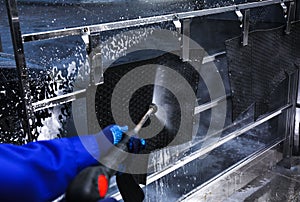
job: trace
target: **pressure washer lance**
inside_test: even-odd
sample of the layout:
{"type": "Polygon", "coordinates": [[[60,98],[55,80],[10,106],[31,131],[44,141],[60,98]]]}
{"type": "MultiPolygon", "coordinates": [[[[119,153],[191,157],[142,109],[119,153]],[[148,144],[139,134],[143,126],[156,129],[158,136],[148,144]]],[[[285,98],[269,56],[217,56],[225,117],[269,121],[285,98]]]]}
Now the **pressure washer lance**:
{"type": "Polygon", "coordinates": [[[118,164],[126,159],[128,152],[128,145],[127,145],[131,137],[138,135],[142,127],[145,123],[151,116],[157,112],[157,107],[155,104],[151,104],[149,107],[148,111],[146,113],[142,118],[138,124],[137,124],[133,130],[129,131],[125,137],[118,143],[117,148],[112,148],[108,154],[100,161],[103,162],[104,162],[107,167],[111,168],[118,164]]]}
{"type": "Polygon", "coordinates": [[[93,167],[89,167],[80,172],[73,181],[68,188],[66,195],[67,201],[77,201],[94,202],[100,199],[104,198],[107,193],[109,186],[109,181],[112,176],[116,174],[117,171],[110,168],[115,168],[116,165],[120,165],[128,156],[128,143],[131,137],[137,135],[140,131],[142,127],[145,123],[151,116],[157,112],[157,107],[154,103],[149,106],[149,109],[132,131],[129,131],[125,137],[119,142],[117,146],[112,148],[108,153],[101,161],[105,164],[103,165],[93,167]]]}

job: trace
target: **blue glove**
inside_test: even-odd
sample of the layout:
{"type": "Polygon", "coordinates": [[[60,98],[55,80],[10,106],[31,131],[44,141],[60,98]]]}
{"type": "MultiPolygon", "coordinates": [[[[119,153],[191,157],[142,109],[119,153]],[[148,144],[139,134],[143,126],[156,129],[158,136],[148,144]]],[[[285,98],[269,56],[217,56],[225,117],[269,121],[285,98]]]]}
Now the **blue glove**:
{"type": "Polygon", "coordinates": [[[129,152],[137,154],[138,153],[142,150],[145,149],[146,143],[147,142],[143,139],[140,139],[136,137],[132,136],[134,137],[131,137],[127,145],[129,152]]]}
{"type": "MultiPolygon", "coordinates": [[[[106,137],[112,144],[116,145],[122,140],[123,136],[124,133],[128,131],[128,126],[121,126],[123,127],[116,125],[109,125],[102,130],[102,132],[106,137]]],[[[140,139],[136,137],[131,137],[127,145],[129,152],[134,153],[138,153],[142,150],[145,149],[146,143],[147,142],[143,139],[140,139]]]]}
{"type": "Polygon", "coordinates": [[[116,125],[110,125],[106,127],[102,130],[103,133],[106,137],[112,144],[116,145],[121,141],[123,137],[123,133],[127,132],[128,130],[128,126],[121,126],[123,127],[116,125]]]}

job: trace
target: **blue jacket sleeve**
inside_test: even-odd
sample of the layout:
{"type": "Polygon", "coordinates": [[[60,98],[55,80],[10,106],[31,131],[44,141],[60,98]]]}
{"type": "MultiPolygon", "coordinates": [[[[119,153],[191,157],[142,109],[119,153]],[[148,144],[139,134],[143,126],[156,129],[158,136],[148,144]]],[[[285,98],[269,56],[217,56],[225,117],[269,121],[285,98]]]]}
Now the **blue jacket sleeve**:
{"type": "Polygon", "coordinates": [[[49,141],[42,141],[30,143],[22,146],[17,146],[9,144],[0,144],[0,201],[18,201],[27,202],[25,201],[36,202],[49,201],[53,200],[65,192],[68,185],[75,176],[85,167],[98,164],[98,161],[94,158],[100,155],[99,145],[98,144],[95,135],[57,139],[49,141]],[[89,145],[88,152],[84,145],[89,145]]]}

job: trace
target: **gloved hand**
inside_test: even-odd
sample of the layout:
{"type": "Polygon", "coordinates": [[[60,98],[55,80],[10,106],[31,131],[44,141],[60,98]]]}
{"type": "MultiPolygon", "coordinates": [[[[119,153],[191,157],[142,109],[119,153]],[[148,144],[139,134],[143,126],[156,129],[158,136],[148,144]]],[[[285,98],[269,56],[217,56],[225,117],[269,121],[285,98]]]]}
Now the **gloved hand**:
{"type": "Polygon", "coordinates": [[[132,136],[127,144],[128,149],[130,153],[134,153],[136,154],[140,152],[141,150],[145,149],[146,144],[146,140],[137,138],[137,137],[132,136]]]}
{"type": "MultiPolygon", "coordinates": [[[[102,132],[106,137],[112,144],[116,145],[122,140],[123,136],[124,133],[128,131],[128,126],[109,125],[102,130],[102,132]]],[[[127,142],[128,151],[132,153],[138,153],[142,150],[145,149],[146,143],[147,142],[143,139],[140,139],[136,137],[131,137],[128,143],[127,142]]]]}
{"type": "Polygon", "coordinates": [[[123,133],[127,132],[128,130],[128,126],[108,125],[110,126],[105,127],[102,131],[102,132],[106,137],[112,144],[116,145],[121,141],[123,137],[123,133]]]}

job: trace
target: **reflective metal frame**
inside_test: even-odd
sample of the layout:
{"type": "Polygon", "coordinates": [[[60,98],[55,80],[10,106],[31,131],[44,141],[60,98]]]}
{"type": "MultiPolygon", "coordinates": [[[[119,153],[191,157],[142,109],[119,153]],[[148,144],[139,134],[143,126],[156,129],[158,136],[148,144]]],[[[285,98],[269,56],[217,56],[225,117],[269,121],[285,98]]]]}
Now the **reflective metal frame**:
{"type": "MultiPolygon", "coordinates": [[[[24,99],[23,106],[26,112],[23,118],[23,124],[25,133],[30,141],[32,140],[31,131],[31,123],[33,119],[33,112],[52,107],[86,97],[87,103],[88,120],[95,120],[94,109],[89,106],[89,100],[93,99],[89,92],[95,92],[94,89],[101,83],[101,79],[94,80],[100,76],[94,74],[96,66],[93,62],[94,58],[89,57],[90,67],[92,68],[89,87],[86,89],[47,99],[31,103],[30,95],[27,70],[23,45],[25,43],[35,41],[58,38],[75,35],[82,36],[88,36],[87,47],[87,51],[91,52],[93,48],[92,43],[92,38],[104,31],[114,30],[169,21],[178,21],[183,22],[183,34],[189,35],[189,20],[196,17],[204,16],[227,12],[233,12],[239,10],[243,10],[275,4],[290,2],[290,6],[289,10],[290,14],[288,18],[286,31],[288,34],[290,30],[289,26],[291,21],[295,18],[293,14],[294,12],[292,5],[295,3],[290,0],[269,0],[216,8],[164,15],[116,22],[112,22],[94,25],[78,27],[62,29],[44,32],[21,34],[16,2],[15,0],[6,0],[8,11],[8,16],[10,24],[14,48],[14,52],[20,85],[21,95],[24,99]]],[[[284,140],[285,149],[284,152],[285,157],[289,157],[292,155],[293,135],[295,124],[294,120],[295,116],[297,87],[299,78],[293,75],[290,76],[289,93],[289,104],[276,111],[269,114],[260,119],[255,122],[245,126],[231,133],[216,143],[193,153],[177,162],[169,167],[161,171],[148,176],[147,184],[150,184],[163,176],[194,160],[255,127],[283,113],[283,111],[287,111],[286,119],[286,136],[284,140]]],[[[205,104],[196,107],[194,115],[214,107],[228,98],[230,96],[224,96],[205,104]]],[[[189,56],[189,52],[188,41],[182,40],[182,60],[188,60],[189,56]]],[[[226,53],[222,52],[213,56],[208,56],[204,58],[202,63],[212,62],[216,56],[226,53]]],[[[243,41],[246,46],[247,34],[244,35],[243,41]]],[[[94,133],[94,129],[89,126],[89,132],[94,133]]],[[[246,17],[244,23],[249,16],[249,12],[246,12],[246,17]]],[[[243,32],[247,32],[247,25],[243,32]]],[[[115,197],[121,197],[117,193],[115,197]]],[[[277,144],[284,141],[280,140],[277,144]]]]}

